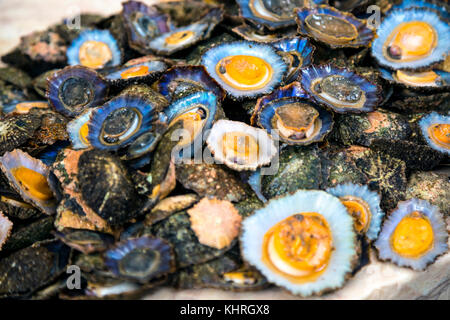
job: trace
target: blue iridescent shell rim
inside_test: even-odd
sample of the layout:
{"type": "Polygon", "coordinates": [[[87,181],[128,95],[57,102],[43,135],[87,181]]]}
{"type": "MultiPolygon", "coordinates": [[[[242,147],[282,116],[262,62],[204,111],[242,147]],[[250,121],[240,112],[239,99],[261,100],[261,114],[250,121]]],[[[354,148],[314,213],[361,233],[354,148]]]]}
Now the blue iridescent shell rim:
{"type": "Polygon", "coordinates": [[[331,6],[322,5],[315,8],[308,9],[308,8],[295,9],[296,13],[296,19],[298,27],[298,33],[304,36],[312,37],[316,40],[329,46],[332,48],[337,48],[350,47],[355,48],[368,46],[374,38],[374,30],[368,27],[365,20],[358,19],[350,13],[340,11],[331,6]],[[350,23],[356,28],[358,35],[355,39],[343,44],[334,44],[326,42],[319,38],[312,36],[305,26],[304,20],[311,14],[322,14],[334,16],[345,20],[350,23]]]}
{"type": "Polygon", "coordinates": [[[425,269],[427,265],[433,263],[438,256],[444,254],[448,249],[447,241],[448,235],[446,229],[446,225],[437,207],[424,200],[414,198],[409,200],[400,202],[397,207],[388,217],[383,226],[378,238],[375,243],[375,247],[378,249],[378,253],[381,260],[390,260],[394,263],[402,267],[409,267],[415,270],[421,270],[425,269]],[[392,250],[390,238],[398,224],[405,216],[415,211],[419,212],[427,217],[433,230],[434,241],[432,248],[421,257],[416,259],[404,257],[399,255],[392,250]]]}
{"type": "Polygon", "coordinates": [[[195,82],[202,86],[205,90],[213,92],[217,96],[219,100],[223,100],[226,95],[224,91],[214,79],[210,77],[206,70],[203,66],[177,66],[169,69],[165,72],[157,82],[158,90],[164,96],[170,101],[170,92],[169,87],[172,82],[177,79],[194,81],[195,82]]]}
{"type": "Polygon", "coordinates": [[[308,93],[302,88],[300,82],[292,82],[291,84],[284,86],[274,90],[270,95],[263,96],[258,99],[256,104],[252,115],[250,120],[252,125],[256,125],[259,111],[267,104],[272,101],[287,97],[295,97],[309,99],[310,97],[308,93]]]}
{"type": "Polygon", "coordinates": [[[450,113],[446,115],[442,115],[435,112],[433,112],[423,117],[419,122],[419,124],[421,131],[422,135],[425,139],[429,146],[438,151],[445,154],[450,155],[450,149],[446,149],[441,146],[437,144],[431,139],[429,135],[428,128],[436,124],[446,124],[450,125],[450,113]]]}
{"type": "Polygon", "coordinates": [[[147,102],[138,96],[125,94],[127,95],[120,95],[112,99],[100,107],[94,109],[90,117],[88,124],[88,134],[87,139],[93,148],[108,150],[117,150],[128,145],[139,137],[143,133],[152,129],[152,123],[157,120],[162,120],[156,112],[156,109],[147,102]],[[99,139],[101,134],[104,121],[113,111],[124,107],[136,109],[142,116],[140,127],[134,134],[127,139],[122,141],[118,144],[104,145],[99,139]]]}
{"type": "Polygon", "coordinates": [[[112,67],[117,66],[121,64],[123,55],[117,41],[113,36],[108,30],[103,30],[93,29],[83,31],[71,44],[67,49],[66,56],[67,54],[68,64],[73,66],[80,65],[79,55],[79,51],[82,45],[87,41],[96,41],[104,43],[108,46],[111,52],[112,56],[112,60],[103,67],[112,67]]]}
{"type": "MultiPolygon", "coordinates": [[[[194,155],[198,148],[202,149],[203,143],[207,137],[205,133],[207,130],[211,129],[212,126],[217,113],[217,110],[219,101],[216,95],[211,92],[204,91],[200,91],[180,99],[176,101],[169,106],[164,111],[167,117],[167,121],[169,124],[178,116],[190,109],[194,105],[205,107],[208,108],[208,116],[204,125],[201,131],[194,139],[191,145],[189,148],[191,152],[190,155],[194,155]]],[[[187,149],[183,148],[179,152],[180,157],[183,157],[184,151],[187,149]]]]}
{"type": "Polygon", "coordinates": [[[67,123],[67,130],[72,147],[75,150],[84,149],[90,146],[80,139],[80,131],[84,124],[86,124],[89,120],[91,115],[94,108],[91,108],[86,110],[81,114],[74,119],[67,123]]]}
{"type": "Polygon", "coordinates": [[[441,70],[432,70],[444,81],[443,85],[439,86],[415,86],[407,84],[403,82],[399,81],[393,77],[393,71],[380,67],[378,69],[382,78],[392,84],[409,89],[413,90],[424,91],[434,92],[435,91],[445,91],[450,90],[450,72],[446,72],[441,70]]]}
{"type": "MultiPolygon", "coordinates": [[[[295,25],[295,18],[293,14],[292,19],[288,19],[279,21],[272,21],[259,17],[255,16],[251,9],[249,4],[251,0],[236,0],[239,6],[240,10],[240,15],[244,18],[257,24],[262,24],[270,30],[274,30],[295,25]]],[[[329,0],[312,0],[314,5],[322,4],[326,4],[329,0]]]]}
{"type": "Polygon", "coordinates": [[[374,240],[377,238],[380,231],[382,222],[385,215],[380,206],[381,197],[375,192],[370,190],[367,185],[361,185],[350,183],[345,183],[336,186],[332,188],[328,188],[326,191],[331,194],[337,197],[353,196],[361,199],[367,203],[369,207],[371,215],[370,218],[370,224],[365,234],[366,237],[370,240],[374,240]]]}
{"type": "Polygon", "coordinates": [[[109,88],[106,80],[94,70],[80,66],[69,66],[55,73],[47,80],[48,84],[46,96],[51,104],[57,112],[69,117],[75,117],[83,112],[76,113],[66,108],[59,97],[59,92],[60,88],[65,82],[67,80],[71,78],[82,78],[92,84],[94,98],[85,106],[85,109],[98,106],[98,105],[102,104],[108,93],[109,88]]]}
{"type": "Polygon", "coordinates": [[[160,12],[155,8],[147,5],[141,2],[135,1],[129,1],[122,4],[123,8],[122,15],[128,36],[128,40],[130,47],[138,51],[143,54],[147,54],[152,52],[147,47],[148,35],[143,35],[138,33],[135,26],[130,22],[132,15],[136,12],[140,12],[146,17],[153,21],[158,33],[152,36],[157,36],[161,34],[169,32],[172,28],[169,16],[160,12]]]}
{"type": "Polygon", "coordinates": [[[118,244],[115,248],[108,250],[105,254],[105,265],[117,276],[127,278],[131,278],[140,281],[146,281],[172,272],[174,268],[174,258],[171,247],[167,242],[161,239],[145,236],[144,237],[128,239],[118,244]],[[157,268],[152,272],[146,275],[142,278],[138,277],[133,277],[122,273],[120,269],[120,260],[134,250],[142,248],[159,252],[158,259],[159,257],[159,263],[157,268]]]}
{"type": "Polygon", "coordinates": [[[308,38],[295,37],[290,38],[286,38],[275,41],[270,43],[276,50],[286,52],[294,51],[299,53],[302,58],[302,65],[299,67],[305,67],[311,65],[313,62],[313,54],[316,48],[311,43],[308,38]]]}
{"type": "Polygon", "coordinates": [[[282,81],[287,70],[287,66],[280,55],[278,55],[273,47],[267,44],[248,41],[236,41],[221,44],[211,48],[204,53],[201,60],[201,65],[203,65],[208,73],[225,91],[228,95],[238,99],[248,97],[255,97],[272,92],[282,81]],[[247,55],[261,58],[270,64],[273,71],[272,77],[264,87],[253,90],[238,90],[223,82],[219,75],[216,72],[216,65],[223,59],[229,56],[233,56],[235,55],[247,55]]]}
{"type": "Polygon", "coordinates": [[[304,145],[304,146],[323,141],[327,134],[330,133],[333,127],[333,113],[318,105],[312,103],[306,99],[295,97],[287,97],[276,100],[273,100],[262,107],[258,114],[258,126],[264,129],[274,138],[278,138],[282,141],[291,145],[304,145]],[[275,115],[275,110],[287,104],[290,104],[300,102],[309,105],[314,108],[319,112],[319,118],[321,119],[322,123],[320,130],[314,137],[306,141],[293,141],[285,139],[278,134],[272,133],[272,120],[275,115]]]}
{"type": "Polygon", "coordinates": [[[446,55],[450,50],[450,26],[447,22],[442,21],[440,17],[435,11],[422,8],[413,8],[403,10],[399,9],[390,11],[377,30],[377,36],[372,44],[371,53],[380,65],[395,70],[401,69],[408,70],[420,70],[429,69],[445,60],[446,55]],[[413,21],[422,21],[432,26],[438,35],[438,42],[432,53],[422,59],[414,61],[408,62],[391,61],[385,58],[383,50],[384,44],[395,27],[402,23],[413,21]]]}
{"type": "Polygon", "coordinates": [[[380,102],[381,98],[381,88],[377,85],[372,83],[362,76],[350,70],[338,67],[332,64],[318,65],[313,65],[307,68],[301,70],[300,78],[300,82],[302,86],[316,102],[327,106],[337,113],[345,113],[349,112],[353,113],[372,112],[380,102]],[[331,75],[340,75],[345,77],[360,87],[361,90],[365,92],[366,100],[363,106],[357,109],[353,108],[337,107],[318,96],[311,90],[311,84],[317,79],[326,77],[331,75]]]}
{"type": "Polygon", "coordinates": [[[450,20],[450,7],[449,5],[442,2],[435,1],[431,2],[426,1],[422,0],[403,0],[401,3],[392,7],[391,10],[400,9],[407,9],[416,7],[417,8],[427,8],[435,10],[446,20],[450,20]]]}

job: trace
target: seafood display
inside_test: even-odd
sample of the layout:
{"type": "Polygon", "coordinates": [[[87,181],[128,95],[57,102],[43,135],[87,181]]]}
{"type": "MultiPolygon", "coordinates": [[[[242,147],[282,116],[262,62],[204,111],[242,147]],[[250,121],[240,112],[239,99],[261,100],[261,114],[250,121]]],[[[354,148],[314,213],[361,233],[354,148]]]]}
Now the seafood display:
{"type": "Polygon", "coordinates": [[[433,0],[377,0],[349,1],[293,0],[189,0],[148,4],[138,1],[122,2],[122,11],[109,16],[82,14],[80,28],[69,29],[64,21],[23,37],[17,47],[0,59],[7,65],[0,68],[0,276],[0,298],[27,299],[139,299],[156,288],[193,289],[209,288],[241,292],[277,287],[297,297],[321,296],[341,290],[367,266],[375,263],[409,269],[418,274],[449,256],[450,178],[450,13],[448,4],[433,0]],[[68,283],[72,266],[79,270],[79,287],[71,289],[68,283]],[[365,12],[375,4],[381,11],[377,27],[365,12]]]}

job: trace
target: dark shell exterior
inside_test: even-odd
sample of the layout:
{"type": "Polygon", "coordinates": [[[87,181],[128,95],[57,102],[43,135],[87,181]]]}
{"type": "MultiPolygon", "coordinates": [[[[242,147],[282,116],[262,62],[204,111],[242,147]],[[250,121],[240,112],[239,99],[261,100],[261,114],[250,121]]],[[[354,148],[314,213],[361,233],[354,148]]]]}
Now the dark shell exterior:
{"type": "Polygon", "coordinates": [[[14,219],[25,220],[41,216],[41,212],[29,204],[24,202],[18,194],[14,192],[6,191],[2,191],[0,194],[0,211],[6,215],[14,219]]]}
{"type": "Polygon", "coordinates": [[[60,232],[55,232],[55,237],[70,247],[85,254],[88,254],[96,252],[102,252],[108,249],[114,242],[114,238],[110,235],[88,230],[65,229],[60,232]]]}
{"type": "Polygon", "coordinates": [[[40,127],[41,123],[41,117],[34,113],[27,113],[29,114],[6,116],[1,119],[0,134],[0,155],[13,150],[19,147],[29,140],[34,134],[36,130],[40,127]]]}
{"type": "Polygon", "coordinates": [[[178,181],[187,189],[195,191],[200,197],[214,197],[221,200],[227,200],[233,202],[237,202],[244,199],[246,195],[246,191],[245,186],[230,170],[223,166],[216,164],[208,164],[204,163],[198,164],[185,162],[176,165],[176,176],[178,181]]]}
{"type": "Polygon", "coordinates": [[[189,215],[183,211],[182,212],[175,214],[164,220],[154,226],[154,233],[156,237],[164,239],[172,245],[175,253],[177,267],[180,268],[195,264],[206,262],[222,255],[231,248],[233,244],[223,249],[217,249],[203,245],[199,242],[193,230],[191,229],[189,215]]]}
{"type": "Polygon", "coordinates": [[[51,241],[47,242],[38,242],[31,246],[16,252],[4,258],[0,262],[0,272],[3,276],[0,280],[0,297],[26,297],[38,289],[48,284],[62,273],[64,272],[70,257],[70,248],[58,241],[51,241]],[[14,266],[16,265],[22,266],[19,268],[14,266]]]}

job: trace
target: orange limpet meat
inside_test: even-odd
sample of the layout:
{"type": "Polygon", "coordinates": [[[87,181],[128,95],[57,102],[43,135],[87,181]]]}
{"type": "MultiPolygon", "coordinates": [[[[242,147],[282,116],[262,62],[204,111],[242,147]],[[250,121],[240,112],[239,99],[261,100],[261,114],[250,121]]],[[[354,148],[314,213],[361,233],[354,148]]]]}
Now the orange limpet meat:
{"type": "Polygon", "coordinates": [[[339,198],[344,205],[349,213],[354,219],[354,224],[355,228],[358,233],[365,233],[368,229],[370,225],[371,218],[371,214],[369,206],[362,200],[358,198],[350,196],[339,198]]]}
{"type": "Polygon", "coordinates": [[[222,249],[229,246],[238,235],[240,230],[242,218],[237,210],[231,202],[225,200],[209,199],[205,197],[192,208],[187,211],[190,217],[191,227],[195,233],[200,243],[217,249],[222,249]]]}
{"type": "Polygon", "coordinates": [[[222,143],[223,153],[226,158],[236,158],[250,162],[255,162],[258,158],[259,152],[259,148],[258,141],[252,136],[242,132],[235,131],[231,132],[227,132],[223,135],[222,139],[222,143]]]}
{"type": "Polygon", "coordinates": [[[0,250],[5,242],[6,242],[10,235],[12,230],[13,224],[9,219],[0,212],[0,250]]]}
{"type": "Polygon", "coordinates": [[[436,143],[441,146],[445,148],[450,149],[450,124],[435,124],[429,128],[430,136],[431,139],[436,143]]]}
{"type": "Polygon", "coordinates": [[[23,167],[12,168],[11,172],[20,185],[34,198],[45,201],[53,198],[53,194],[48,184],[46,177],[40,173],[28,168],[23,167]]]}
{"type": "Polygon", "coordinates": [[[430,54],[436,45],[437,39],[436,33],[432,26],[425,22],[421,21],[413,21],[402,23],[394,29],[391,36],[387,41],[389,46],[395,46],[401,49],[401,54],[402,60],[408,60],[420,58],[429,54],[430,54]]]}
{"type": "Polygon", "coordinates": [[[19,103],[16,105],[15,112],[22,114],[28,113],[32,108],[40,108],[44,109],[49,107],[48,103],[46,102],[21,102],[23,103],[19,103]]]}
{"type": "Polygon", "coordinates": [[[129,68],[125,70],[121,73],[121,78],[123,79],[127,79],[135,77],[144,76],[149,74],[149,67],[145,65],[140,65],[142,66],[134,66],[129,68]]]}
{"type": "Polygon", "coordinates": [[[171,45],[176,45],[185,41],[193,37],[195,34],[194,32],[189,30],[184,30],[186,31],[181,31],[174,33],[166,38],[165,40],[166,44],[171,45]]]}
{"type": "Polygon", "coordinates": [[[430,222],[426,216],[419,212],[415,211],[406,216],[399,222],[391,236],[390,241],[393,251],[404,257],[413,258],[418,258],[431,249],[434,241],[434,233],[430,222]]]}
{"type": "Polygon", "coordinates": [[[318,213],[312,212],[306,212],[293,215],[281,221],[271,228],[265,235],[263,241],[263,262],[275,272],[280,274],[294,283],[302,283],[315,280],[325,271],[329,263],[331,255],[333,251],[333,243],[331,231],[325,218],[318,213]]]}
{"type": "Polygon", "coordinates": [[[396,76],[398,80],[404,83],[414,85],[432,85],[436,83],[436,81],[439,77],[439,76],[436,72],[432,71],[420,72],[410,72],[399,70],[396,72],[396,76]]]}
{"type": "Polygon", "coordinates": [[[111,50],[108,45],[99,41],[95,41],[87,41],[82,44],[79,50],[79,56],[80,64],[87,67],[96,69],[104,67],[112,58],[112,54],[111,50]]]}
{"type": "Polygon", "coordinates": [[[236,55],[223,58],[216,66],[216,73],[229,85],[240,90],[252,90],[264,87],[272,78],[273,70],[270,64],[263,59],[258,57],[245,55],[236,55]]]}

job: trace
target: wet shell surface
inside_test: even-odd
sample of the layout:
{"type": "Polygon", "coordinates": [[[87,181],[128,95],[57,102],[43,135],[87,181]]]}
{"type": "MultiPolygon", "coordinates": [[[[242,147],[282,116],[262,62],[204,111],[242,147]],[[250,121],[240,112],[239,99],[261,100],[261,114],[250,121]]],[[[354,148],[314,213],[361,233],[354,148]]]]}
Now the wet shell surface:
{"type": "Polygon", "coordinates": [[[445,116],[434,112],[425,116],[421,119],[419,123],[422,135],[426,140],[429,146],[438,151],[445,154],[450,154],[450,115],[445,116]]]}
{"type": "Polygon", "coordinates": [[[96,107],[101,104],[105,100],[108,90],[108,86],[105,80],[98,73],[91,69],[79,66],[67,67],[53,74],[48,80],[48,88],[46,94],[51,104],[55,110],[68,117],[74,117],[81,114],[85,109],[96,107]]]}
{"type": "Polygon", "coordinates": [[[293,194],[269,201],[264,208],[255,211],[253,215],[245,219],[242,226],[241,245],[242,254],[245,260],[256,267],[270,282],[287,289],[294,294],[308,296],[339,288],[343,285],[346,279],[346,275],[352,271],[353,261],[356,255],[356,240],[353,228],[353,221],[342,203],[336,198],[322,191],[306,191],[300,190],[293,194]]]}
{"type": "Polygon", "coordinates": [[[380,88],[365,78],[350,70],[337,67],[331,64],[317,66],[313,65],[307,68],[301,70],[301,85],[316,101],[340,113],[353,112],[357,113],[373,111],[380,102],[380,88]]]}
{"type": "Polygon", "coordinates": [[[350,13],[340,11],[332,7],[322,5],[314,8],[299,8],[295,10],[298,27],[298,32],[303,35],[310,37],[333,48],[350,47],[357,48],[369,45],[374,37],[374,32],[367,24],[365,20],[358,19],[350,13]]]}
{"type": "Polygon", "coordinates": [[[88,123],[92,114],[95,109],[91,108],[86,110],[81,114],[67,124],[67,129],[72,146],[74,150],[83,149],[90,147],[90,143],[87,138],[89,131],[88,123]]]}
{"type": "Polygon", "coordinates": [[[390,83],[391,83],[410,89],[415,89],[431,91],[440,90],[446,90],[450,88],[450,73],[445,71],[437,70],[429,70],[420,72],[400,70],[391,71],[386,69],[380,68],[381,76],[390,83]]]}
{"type": "Polygon", "coordinates": [[[108,30],[84,30],[71,44],[67,50],[67,59],[69,65],[79,65],[94,69],[99,69],[107,67],[113,67],[119,65],[122,61],[122,54],[117,42],[117,41],[108,30]]]}
{"type": "Polygon", "coordinates": [[[383,225],[382,230],[375,244],[379,253],[379,257],[383,260],[389,260],[398,265],[404,267],[409,267],[415,270],[421,270],[425,269],[427,265],[433,263],[438,256],[444,253],[448,250],[447,240],[448,236],[445,223],[442,216],[437,207],[430,204],[427,201],[414,198],[400,203],[395,211],[391,213],[386,221],[383,225]]]}
{"type": "Polygon", "coordinates": [[[254,128],[242,122],[226,120],[219,120],[214,124],[206,141],[208,147],[214,155],[214,159],[222,163],[235,170],[255,170],[259,167],[269,164],[277,151],[274,142],[270,137],[265,130],[254,128]]]}
{"type": "Polygon", "coordinates": [[[210,49],[203,54],[201,63],[206,69],[209,75],[218,82],[223,89],[232,97],[237,98],[252,97],[271,92],[274,88],[280,84],[287,70],[287,66],[283,60],[270,45],[245,41],[224,43],[210,49]]]}
{"type": "Polygon", "coordinates": [[[341,184],[333,188],[329,188],[325,191],[339,198],[346,208],[349,213],[353,216],[354,220],[355,228],[358,233],[363,234],[370,240],[374,240],[376,239],[381,228],[381,224],[385,213],[380,209],[380,197],[377,193],[372,191],[365,185],[362,186],[350,183],[341,184]]]}
{"type": "Polygon", "coordinates": [[[424,8],[412,8],[410,9],[400,9],[389,12],[377,30],[377,36],[372,45],[371,49],[372,55],[380,65],[396,70],[401,69],[407,69],[415,70],[427,68],[444,61],[447,54],[450,49],[450,26],[441,18],[437,12],[424,8]]]}
{"type": "Polygon", "coordinates": [[[15,190],[20,193],[23,199],[47,214],[52,214],[56,212],[56,204],[53,193],[48,184],[47,178],[49,174],[49,168],[39,160],[32,157],[26,153],[18,149],[5,153],[0,159],[0,165],[1,169],[15,190]]]}

